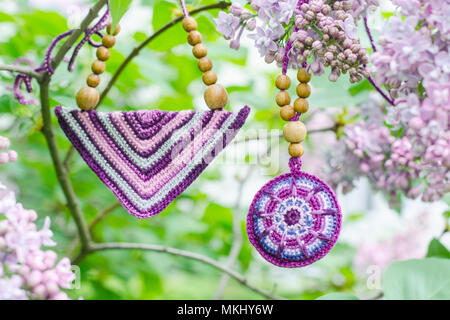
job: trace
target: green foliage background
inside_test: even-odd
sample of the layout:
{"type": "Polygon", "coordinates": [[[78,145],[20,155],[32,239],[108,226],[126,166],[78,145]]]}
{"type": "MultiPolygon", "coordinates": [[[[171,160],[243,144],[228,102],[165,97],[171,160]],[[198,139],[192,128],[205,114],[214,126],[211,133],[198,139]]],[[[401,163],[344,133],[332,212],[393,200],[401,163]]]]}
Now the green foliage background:
{"type": "MultiPolygon", "coordinates": [[[[350,297],[366,282],[353,269],[352,261],[355,249],[340,241],[329,256],[314,266],[299,270],[282,270],[262,261],[251,247],[246,238],[244,220],[247,207],[239,210],[221,205],[216,197],[211,197],[201,191],[203,184],[222,180],[224,172],[220,166],[211,166],[196,182],[161,214],[151,219],[138,220],[131,216],[121,207],[113,211],[93,229],[93,240],[98,241],[121,241],[164,245],[200,253],[225,263],[232,243],[232,217],[237,214],[241,216],[244,241],[235,269],[247,276],[251,283],[285,297],[295,299],[314,299],[324,294],[337,291],[348,294],[340,297],[350,297]]],[[[159,253],[123,250],[97,253],[88,256],[81,264],[81,289],[68,291],[72,298],[83,297],[87,299],[211,299],[215,294],[221,274],[211,267],[195,261],[159,253]]],[[[21,106],[13,97],[10,91],[13,81],[11,74],[1,72],[0,77],[0,119],[5,119],[1,134],[11,138],[13,147],[20,155],[19,161],[0,169],[1,180],[18,186],[18,200],[27,208],[36,209],[42,221],[46,215],[51,217],[58,253],[62,256],[68,254],[77,235],[75,226],[65,206],[65,198],[57,181],[45,141],[40,129],[42,125],[39,106],[21,106]]],[[[154,40],[126,69],[101,107],[101,111],[149,109],[179,110],[190,108],[195,102],[201,87],[201,77],[186,41],[186,35],[179,24],[154,40]],[[150,102],[139,99],[142,90],[152,92],[150,102]]],[[[0,26],[8,26],[16,31],[0,41],[0,55],[3,62],[11,64],[19,57],[26,57],[36,62],[42,61],[46,49],[53,38],[69,29],[67,18],[59,13],[32,9],[26,0],[20,0],[22,10],[13,16],[0,12],[0,26]]],[[[279,71],[275,68],[261,68],[256,79],[234,86],[228,86],[232,110],[246,103],[253,108],[246,128],[281,128],[283,124],[273,103],[275,92],[272,82],[279,71]],[[260,90],[255,84],[257,80],[270,90],[260,90]]],[[[140,6],[151,10],[152,14],[144,21],[146,32],[137,32],[130,36],[120,36],[107,65],[107,74],[102,77],[101,90],[129,52],[153,32],[180,13],[176,1],[147,0],[141,2],[140,6]]],[[[75,155],[70,168],[70,177],[86,218],[91,221],[98,212],[116,200],[112,194],[88,168],[79,156],[75,155]]],[[[218,73],[229,68],[248,68],[248,49],[244,47],[238,52],[231,50],[216,31],[212,18],[217,15],[217,10],[198,14],[199,30],[203,35],[211,58],[218,73]]],[[[75,71],[69,74],[64,64],[56,71],[51,88],[51,105],[75,106],[74,95],[89,73],[90,64],[95,56],[94,48],[84,47],[77,61],[75,71]]],[[[353,107],[365,99],[371,89],[365,82],[351,88],[346,78],[333,85],[328,84],[325,76],[314,79],[313,85],[320,91],[311,98],[311,104],[320,109],[331,107],[353,107]]],[[[236,299],[256,299],[262,297],[231,279],[223,298],[236,299]]],[[[58,145],[63,154],[71,146],[53,118],[58,145]]],[[[196,7],[215,2],[209,0],[189,2],[196,7]]]]}

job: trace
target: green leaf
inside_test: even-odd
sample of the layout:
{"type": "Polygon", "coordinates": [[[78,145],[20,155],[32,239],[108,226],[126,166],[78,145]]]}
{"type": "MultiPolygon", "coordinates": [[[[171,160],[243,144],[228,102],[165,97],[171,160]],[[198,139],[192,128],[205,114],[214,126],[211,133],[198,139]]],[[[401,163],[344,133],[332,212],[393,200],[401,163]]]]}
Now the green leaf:
{"type": "Polygon", "coordinates": [[[386,299],[391,300],[435,300],[450,299],[450,260],[437,258],[427,258],[425,259],[416,259],[397,262],[390,265],[386,270],[383,277],[383,286],[386,299]]]}
{"type": "Polygon", "coordinates": [[[438,239],[434,238],[430,243],[428,248],[427,257],[436,257],[441,258],[450,259],[450,252],[438,239]]]}
{"type": "Polygon", "coordinates": [[[111,30],[115,30],[116,26],[127,11],[132,1],[133,0],[110,0],[110,10],[112,21],[112,23],[111,30]]]}
{"type": "Polygon", "coordinates": [[[321,296],[315,300],[359,300],[359,298],[353,295],[345,293],[337,292],[333,293],[332,293],[321,296]]]}

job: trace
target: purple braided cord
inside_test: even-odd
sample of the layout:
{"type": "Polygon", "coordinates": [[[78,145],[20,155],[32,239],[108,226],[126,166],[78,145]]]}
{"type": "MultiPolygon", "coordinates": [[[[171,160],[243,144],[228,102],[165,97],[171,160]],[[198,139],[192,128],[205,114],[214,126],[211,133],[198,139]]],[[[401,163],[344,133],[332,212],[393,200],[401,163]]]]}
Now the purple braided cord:
{"type": "MultiPolygon", "coordinates": [[[[97,43],[91,39],[92,35],[96,34],[103,38],[103,34],[99,31],[106,27],[109,21],[109,2],[108,7],[105,13],[102,17],[93,27],[86,30],[84,36],[75,49],[70,59],[64,57],[64,61],[69,63],[68,68],[69,71],[73,71],[75,60],[82,46],[87,42],[94,47],[100,47],[102,44],[97,43]]],[[[25,63],[31,66],[35,72],[41,72],[45,71],[49,74],[54,74],[54,70],[51,65],[52,59],[52,53],[57,44],[63,39],[73,34],[73,32],[76,30],[72,29],[57,36],[52,42],[46,52],[44,60],[40,66],[36,68],[33,62],[24,58],[20,58],[15,61],[15,64],[25,63]]],[[[23,82],[27,92],[32,93],[32,84],[31,86],[32,77],[21,73],[20,73],[15,77],[13,91],[15,98],[23,105],[38,104],[38,100],[26,100],[20,89],[23,82]]]]}
{"type": "Polygon", "coordinates": [[[95,34],[107,26],[109,18],[109,9],[107,9],[105,13],[101,19],[91,28],[90,28],[85,31],[85,36],[79,43],[75,49],[68,66],[69,71],[73,71],[74,70],[74,66],[75,60],[80,50],[85,43],[89,41],[93,34],[95,34]]]}
{"type": "Polygon", "coordinates": [[[186,17],[190,16],[189,15],[186,4],[184,0],[180,0],[181,8],[182,6],[183,15],[186,17]]]}
{"type": "MultiPolygon", "coordinates": [[[[289,63],[289,52],[291,51],[292,47],[292,41],[289,39],[286,45],[286,47],[283,61],[282,72],[285,76],[286,75],[289,63]]],[[[309,0],[299,0],[298,5],[298,9],[301,10],[301,5],[305,3],[309,3],[309,0]]],[[[296,32],[300,29],[296,26],[293,31],[294,32],[296,32]]],[[[303,67],[306,67],[306,62],[303,62],[303,67]]]]}

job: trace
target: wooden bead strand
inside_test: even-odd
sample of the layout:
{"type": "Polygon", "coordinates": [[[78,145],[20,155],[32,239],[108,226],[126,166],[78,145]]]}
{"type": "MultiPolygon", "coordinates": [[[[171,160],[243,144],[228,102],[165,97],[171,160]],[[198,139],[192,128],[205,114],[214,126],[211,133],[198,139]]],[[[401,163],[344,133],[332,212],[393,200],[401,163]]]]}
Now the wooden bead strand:
{"type": "Polygon", "coordinates": [[[99,47],[96,52],[97,60],[92,63],[91,69],[93,73],[89,75],[86,81],[87,86],[79,90],[76,97],[77,104],[80,109],[88,111],[94,109],[97,105],[100,98],[98,90],[96,88],[101,82],[100,75],[105,72],[106,68],[105,62],[110,58],[111,54],[109,49],[115,45],[116,41],[115,35],[116,37],[120,31],[120,27],[118,24],[115,29],[111,34],[111,25],[108,25],[107,30],[107,34],[103,36],[102,41],[102,46],[99,47]]]}
{"type": "Polygon", "coordinates": [[[283,120],[288,121],[283,128],[283,134],[286,140],[290,143],[288,151],[291,157],[299,157],[303,155],[304,149],[301,143],[305,140],[307,133],[306,126],[302,122],[295,119],[296,114],[302,114],[308,111],[309,105],[307,99],[311,93],[311,89],[308,83],[311,79],[311,74],[307,73],[305,68],[298,69],[297,78],[299,82],[300,82],[296,89],[298,97],[295,101],[293,107],[290,105],[291,99],[288,92],[284,91],[290,88],[290,80],[288,76],[283,74],[278,76],[276,80],[276,87],[281,90],[277,95],[276,100],[277,104],[281,107],[280,111],[280,115],[283,120]]]}
{"type": "Polygon", "coordinates": [[[184,29],[188,34],[187,40],[190,45],[193,46],[192,53],[198,59],[198,67],[201,72],[203,72],[202,80],[207,87],[204,93],[204,99],[209,108],[213,110],[223,108],[227,105],[228,99],[228,95],[226,89],[221,85],[217,83],[217,77],[216,72],[212,71],[213,65],[211,60],[207,56],[207,48],[202,42],[202,35],[197,29],[198,25],[196,20],[190,16],[184,18],[182,24],[184,29]]]}

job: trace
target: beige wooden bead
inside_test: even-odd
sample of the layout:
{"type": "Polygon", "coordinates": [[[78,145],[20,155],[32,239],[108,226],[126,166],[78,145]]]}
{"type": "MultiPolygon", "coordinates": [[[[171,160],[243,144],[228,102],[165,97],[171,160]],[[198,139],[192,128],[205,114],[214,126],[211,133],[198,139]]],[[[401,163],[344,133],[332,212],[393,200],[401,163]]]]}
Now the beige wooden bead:
{"type": "Polygon", "coordinates": [[[96,107],[99,101],[99,94],[97,90],[97,89],[90,87],[84,87],[77,93],[76,100],[76,101],[79,107],[83,110],[90,110],[96,107]]]}
{"type": "Polygon", "coordinates": [[[185,31],[189,32],[197,29],[197,22],[194,18],[190,17],[187,17],[183,19],[182,24],[185,31]]]}
{"type": "Polygon", "coordinates": [[[215,72],[211,70],[206,72],[205,72],[202,77],[203,82],[208,86],[216,83],[217,81],[217,76],[215,72]]]}
{"type": "Polygon", "coordinates": [[[97,60],[93,62],[92,67],[92,72],[98,75],[99,74],[101,74],[105,72],[106,66],[105,62],[98,60],[97,60]]]}
{"type": "Polygon", "coordinates": [[[284,136],[287,141],[293,143],[297,143],[301,142],[305,140],[307,131],[305,126],[302,122],[298,121],[291,121],[286,124],[285,125],[283,129],[283,134],[284,136]]]}
{"type": "Polygon", "coordinates": [[[199,71],[206,72],[212,69],[212,62],[209,58],[205,57],[204,57],[200,59],[199,58],[198,65],[199,68],[201,70],[199,71]]]}
{"type": "Polygon", "coordinates": [[[283,106],[288,105],[290,104],[291,100],[289,93],[285,91],[282,91],[278,93],[276,97],[276,102],[279,106],[283,106]]]}
{"type": "Polygon", "coordinates": [[[102,61],[106,61],[110,58],[111,54],[108,48],[102,46],[97,49],[96,54],[97,58],[102,61]]]}
{"type": "Polygon", "coordinates": [[[279,75],[276,79],[276,87],[281,90],[287,90],[290,86],[290,78],[286,75],[279,75]]]}
{"type": "Polygon", "coordinates": [[[311,74],[307,73],[306,69],[304,68],[302,68],[298,70],[297,77],[298,81],[300,81],[302,83],[308,83],[311,79],[311,74]]]}
{"type": "Polygon", "coordinates": [[[201,33],[195,30],[189,32],[188,37],[188,43],[193,46],[194,46],[202,42],[202,37],[201,33]]]}
{"type": "Polygon", "coordinates": [[[195,45],[192,52],[195,57],[200,59],[201,58],[205,57],[207,54],[207,50],[206,46],[201,43],[196,45],[195,45]]]}
{"type": "MultiPolygon", "coordinates": [[[[111,35],[115,36],[118,35],[121,30],[121,28],[119,24],[117,24],[113,34],[111,35]]],[[[107,33],[110,34],[111,34],[111,25],[110,23],[107,27],[107,33]]]]}
{"type": "Polygon", "coordinates": [[[303,155],[304,153],[304,149],[301,143],[291,143],[289,146],[288,150],[291,157],[299,157],[303,155]]]}
{"type": "Polygon", "coordinates": [[[305,83],[300,83],[297,87],[296,92],[297,90],[297,95],[301,98],[307,98],[309,97],[311,93],[311,89],[309,85],[305,83]]]}
{"type": "Polygon", "coordinates": [[[95,88],[96,87],[100,84],[100,77],[96,74],[92,74],[87,78],[87,82],[86,80],[88,86],[91,87],[95,88]]]}
{"type": "Polygon", "coordinates": [[[307,100],[302,98],[299,98],[295,100],[294,105],[294,110],[299,113],[305,113],[307,112],[309,108],[309,104],[307,100]]]}
{"type": "Polygon", "coordinates": [[[289,105],[284,105],[280,110],[280,115],[283,120],[288,121],[294,117],[295,116],[295,112],[293,107],[289,105]]]}
{"type": "Polygon", "coordinates": [[[114,36],[110,35],[105,35],[104,37],[103,35],[102,42],[103,46],[107,48],[111,48],[115,45],[116,41],[116,38],[114,36]]]}
{"type": "Polygon", "coordinates": [[[208,86],[206,90],[205,89],[204,97],[205,101],[209,108],[213,110],[222,108],[226,106],[228,100],[228,96],[227,92],[223,86],[219,84],[214,84],[209,86],[208,86]]]}

